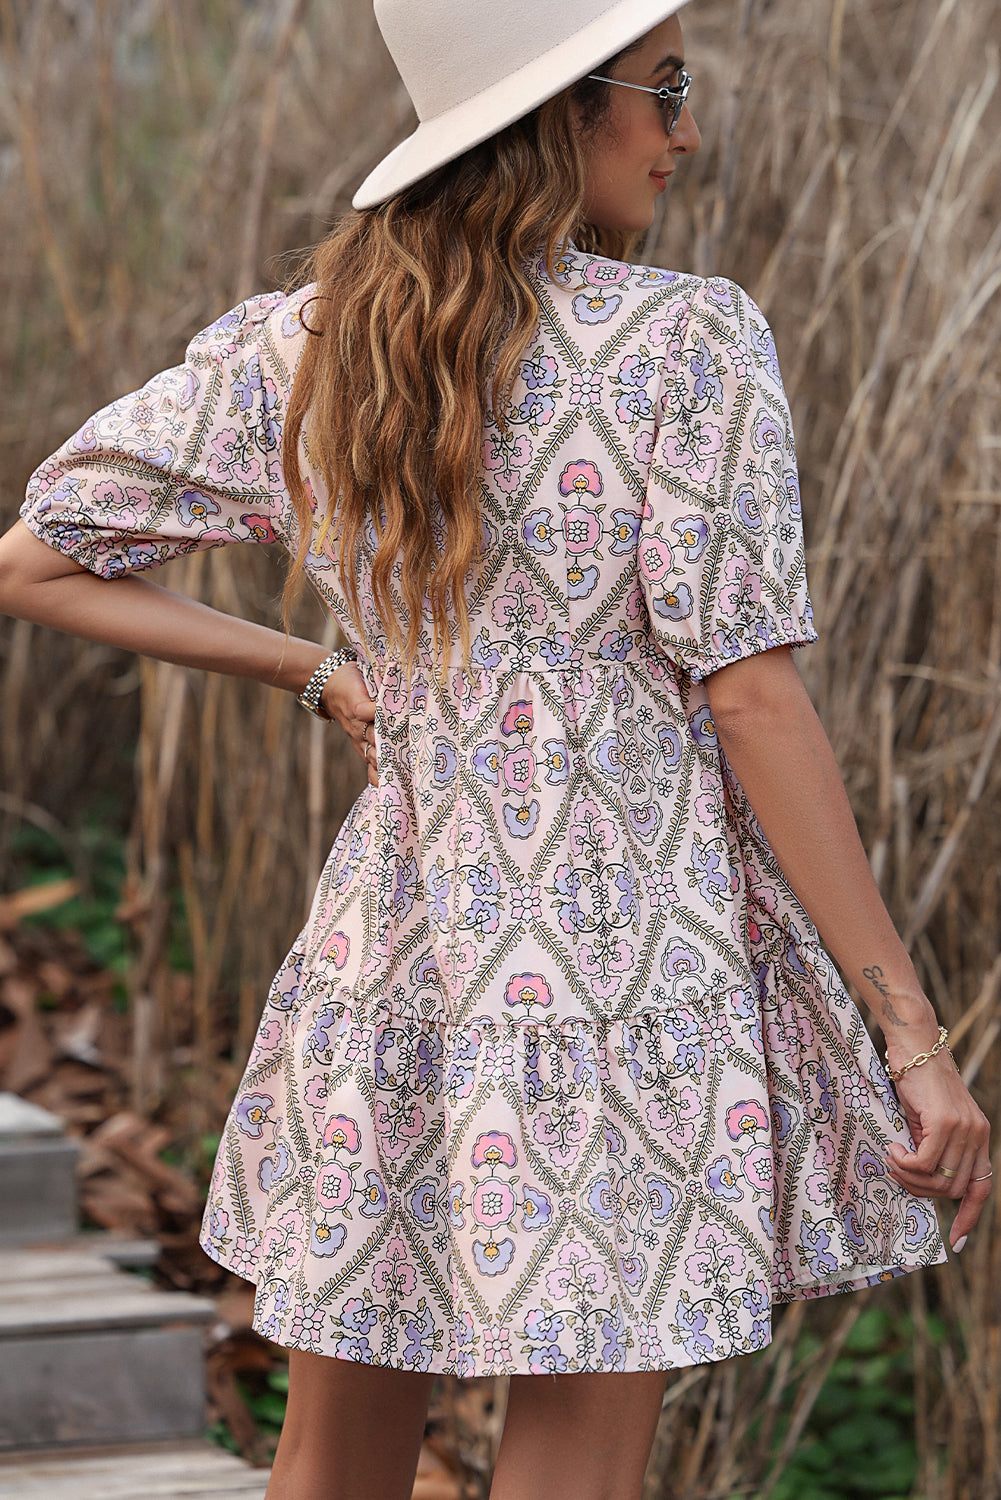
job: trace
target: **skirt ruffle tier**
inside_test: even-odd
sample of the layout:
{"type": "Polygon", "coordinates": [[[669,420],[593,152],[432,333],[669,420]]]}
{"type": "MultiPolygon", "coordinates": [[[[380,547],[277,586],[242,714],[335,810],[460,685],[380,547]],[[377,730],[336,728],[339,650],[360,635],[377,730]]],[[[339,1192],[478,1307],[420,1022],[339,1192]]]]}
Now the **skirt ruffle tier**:
{"type": "Polygon", "coordinates": [[[870,1039],[850,1001],[845,1017],[810,1002],[827,955],[797,948],[778,975],[759,965],[759,993],[726,987],[622,1018],[472,1016],[460,1025],[441,1015],[416,1015],[397,994],[362,1007],[322,969],[307,967],[302,934],[275,979],[249,1062],[226,1123],[205,1210],[200,1243],[213,1259],[256,1284],[254,1328],[279,1345],[401,1369],[479,1376],[518,1373],[650,1370],[702,1363],[761,1348],[770,1340],[773,1304],[856,1289],[945,1258],[933,1206],[901,1190],[885,1172],[883,1153],[891,1139],[911,1143],[905,1120],[870,1039]]]}

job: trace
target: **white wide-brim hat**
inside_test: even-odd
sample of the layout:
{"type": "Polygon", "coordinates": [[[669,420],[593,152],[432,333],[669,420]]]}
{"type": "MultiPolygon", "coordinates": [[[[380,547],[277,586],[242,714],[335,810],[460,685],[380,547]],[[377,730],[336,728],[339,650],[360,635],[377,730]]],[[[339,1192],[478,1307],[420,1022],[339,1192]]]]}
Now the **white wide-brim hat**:
{"type": "Polygon", "coordinates": [[[406,188],[547,101],[681,8],[683,0],[517,0],[375,0],[375,13],[382,35],[411,97],[421,124],[383,159],[364,180],[351,201],[357,210],[372,207],[406,188]]]}

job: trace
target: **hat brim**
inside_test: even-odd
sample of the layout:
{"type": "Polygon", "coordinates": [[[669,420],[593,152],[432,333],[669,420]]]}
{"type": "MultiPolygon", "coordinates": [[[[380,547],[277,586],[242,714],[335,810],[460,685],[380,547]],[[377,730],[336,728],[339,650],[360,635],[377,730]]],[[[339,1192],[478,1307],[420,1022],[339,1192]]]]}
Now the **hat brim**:
{"type": "Polygon", "coordinates": [[[686,0],[621,0],[601,16],[564,41],[521,68],[439,116],[421,123],[416,130],[378,163],[355,192],[352,203],[357,210],[373,207],[407,188],[437,168],[453,160],[550,99],[682,7],[686,0]]]}

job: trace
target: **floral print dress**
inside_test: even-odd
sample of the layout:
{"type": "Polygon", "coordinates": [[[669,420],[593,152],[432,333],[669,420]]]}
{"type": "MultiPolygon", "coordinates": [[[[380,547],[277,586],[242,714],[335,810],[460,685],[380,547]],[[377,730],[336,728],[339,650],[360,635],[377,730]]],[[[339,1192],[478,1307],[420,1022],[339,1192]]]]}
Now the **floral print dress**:
{"type": "MultiPolygon", "coordinates": [[[[255,1328],[280,1345],[399,1369],[480,1375],[659,1369],[721,1359],[768,1343],[773,1304],[860,1288],[945,1258],[932,1202],[910,1196],[885,1173],[884,1148],[911,1136],[879,1057],[812,922],[788,885],[715,736],[703,678],[740,657],[814,641],[792,431],[769,327],[737,284],[614,262],[568,247],[553,278],[532,262],[541,315],[511,400],[509,432],[486,420],[479,488],[486,554],[471,593],[472,666],[462,671],[458,646],[439,681],[427,642],[408,685],[364,586],[376,539],[370,528],[357,562],[367,629],[360,639],[339,588],[332,545],[310,551],[309,575],[361,659],[375,707],[379,785],[359,794],[329,854],[307,918],[275,980],[219,1147],[200,1239],[209,1256],[256,1284],[255,1328]]],[[[197,548],[238,541],[298,541],[280,464],[282,421],[302,347],[304,290],[255,296],[193,339],[184,364],[102,410],[34,474],[21,515],[35,534],[107,579],[197,548]]]]}

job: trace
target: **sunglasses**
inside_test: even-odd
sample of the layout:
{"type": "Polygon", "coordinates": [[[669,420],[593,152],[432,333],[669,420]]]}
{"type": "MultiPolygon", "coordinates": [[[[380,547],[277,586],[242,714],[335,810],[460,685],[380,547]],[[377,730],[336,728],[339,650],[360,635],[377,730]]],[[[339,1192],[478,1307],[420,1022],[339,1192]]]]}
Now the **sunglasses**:
{"type": "Polygon", "coordinates": [[[682,69],[678,76],[678,84],[674,87],[663,86],[659,88],[638,85],[600,75],[586,75],[589,79],[618,85],[653,94],[661,104],[666,130],[668,137],[673,133],[688,96],[692,81],[692,76],[682,69]]]}

